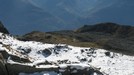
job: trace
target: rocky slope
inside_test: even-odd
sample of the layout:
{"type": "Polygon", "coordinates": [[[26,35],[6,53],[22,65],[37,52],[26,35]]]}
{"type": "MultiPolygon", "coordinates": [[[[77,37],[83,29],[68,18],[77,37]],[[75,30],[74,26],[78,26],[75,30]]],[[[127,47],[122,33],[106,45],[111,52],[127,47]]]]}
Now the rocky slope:
{"type": "Polygon", "coordinates": [[[113,23],[100,23],[102,24],[98,24],[90,26],[86,25],[78,29],[73,31],[69,30],[50,32],[45,32],[47,33],[36,31],[32,32],[25,35],[21,37],[18,37],[17,39],[10,35],[6,28],[1,24],[0,41],[0,74],[5,75],[36,75],[130,75],[134,74],[134,65],[133,67],[134,61],[134,56],[126,55],[124,54],[129,54],[133,55],[134,45],[133,47],[134,42],[133,41],[134,27],[130,26],[124,26],[113,23]],[[77,46],[87,46],[85,47],[75,47],[77,46]],[[104,49],[98,49],[100,48],[106,48],[104,49]],[[34,42],[36,41],[41,41],[39,42],[34,42]],[[109,49],[110,50],[105,50],[105,49],[109,49]],[[67,45],[67,44],[71,44],[71,45],[67,45]],[[74,46],[70,46],[72,45],[76,45],[74,46]],[[24,41],[19,41],[22,40],[24,41]],[[52,44],[47,44],[50,43],[52,44]],[[63,44],[58,44],[61,43],[63,44]],[[118,52],[120,53],[115,53],[118,52]]]}
{"type": "Polygon", "coordinates": [[[89,47],[89,46],[92,47],[103,48],[114,51],[119,52],[121,52],[127,54],[133,54],[134,52],[134,28],[133,26],[121,25],[113,23],[99,23],[101,24],[91,25],[85,25],[82,27],[75,30],[66,30],[62,31],[46,32],[42,32],[36,31],[26,34],[18,39],[26,41],[26,40],[33,41],[37,41],[47,43],[56,43],[56,44],[60,43],[74,45],[74,46],[89,47]]]}
{"type": "Polygon", "coordinates": [[[10,75],[18,75],[16,74],[23,75],[28,75],[28,74],[32,75],[36,75],[40,74],[41,75],[45,74],[50,75],[130,75],[134,74],[134,57],[132,56],[122,54],[109,51],[102,49],[93,48],[85,47],[78,47],[72,46],[65,44],[50,44],[32,41],[20,41],[9,35],[8,35],[1,33],[0,34],[0,51],[3,55],[3,50],[7,55],[8,56],[4,56],[6,62],[5,64],[7,67],[8,71],[10,75]]]}
{"type": "Polygon", "coordinates": [[[98,69],[91,66],[90,65],[83,62],[83,56],[85,59],[85,57],[78,53],[77,54],[77,50],[79,50],[81,54],[81,48],[70,46],[62,44],[61,45],[51,44],[44,44],[39,42],[31,41],[23,42],[25,41],[20,41],[12,37],[12,36],[1,33],[0,34],[0,50],[1,56],[0,58],[2,62],[1,63],[3,62],[3,67],[4,65],[6,69],[3,68],[1,64],[0,67],[3,71],[0,71],[2,75],[3,73],[3,75],[5,74],[2,72],[7,72],[5,75],[7,74],[14,75],[27,75],[26,73],[42,72],[41,73],[41,75],[45,74],[46,72],[49,73],[53,72],[56,74],[49,74],[52,75],[58,75],[58,73],[61,75],[71,75],[69,74],[78,75],[86,74],[87,75],[98,74],[102,75],[102,74],[98,69]],[[68,53],[70,55],[67,57],[68,53]],[[75,52],[76,54],[76,55],[74,54],[75,52]],[[16,68],[17,66],[17,70],[16,68]]]}

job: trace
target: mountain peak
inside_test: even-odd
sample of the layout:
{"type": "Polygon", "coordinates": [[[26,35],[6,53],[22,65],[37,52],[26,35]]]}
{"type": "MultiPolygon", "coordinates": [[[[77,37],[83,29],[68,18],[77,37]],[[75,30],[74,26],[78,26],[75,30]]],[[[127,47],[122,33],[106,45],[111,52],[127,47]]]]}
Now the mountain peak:
{"type": "Polygon", "coordinates": [[[9,34],[8,30],[5,28],[1,21],[0,22],[0,32],[4,33],[9,34]]]}

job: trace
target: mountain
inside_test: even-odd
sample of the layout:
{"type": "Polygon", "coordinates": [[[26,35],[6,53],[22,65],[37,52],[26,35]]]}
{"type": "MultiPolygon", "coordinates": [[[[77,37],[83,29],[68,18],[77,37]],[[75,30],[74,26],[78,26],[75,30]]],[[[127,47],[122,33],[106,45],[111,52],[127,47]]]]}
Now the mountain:
{"type": "Polygon", "coordinates": [[[97,0],[37,0],[11,0],[1,0],[0,3],[0,11],[1,9],[0,16],[1,14],[0,19],[8,29],[11,33],[16,34],[22,34],[26,33],[30,31],[36,30],[43,31],[52,31],[68,29],[74,29],[79,27],[85,24],[92,24],[106,22],[112,22],[129,25],[134,25],[133,20],[134,19],[133,16],[134,11],[133,10],[134,4],[133,6],[134,1],[130,0],[131,1],[121,0],[97,0]]]}
{"type": "Polygon", "coordinates": [[[40,30],[42,31],[47,30],[45,31],[51,30],[55,30],[59,28],[57,25],[62,24],[63,24],[63,22],[53,15],[38,7],[33,5],[27,1],[23,0],[11,0],[13,1],[9,0],[1,0],[0,3],[0,8],[1,12],[0,13],[1,17],[0,18],[1,20],[11,33],[21,34],[24,33],[29,32],[33,30],[40,30]],[[50,28],[52,29],[49,29],[50,28]]]}
{"type": "Polygon", "coordinates": [[[4,33],[9,34],[8,30],[6,29],[2,23],[1,21],[0,23],[0,32],[4,33]]]}
{"type": "Polygon", "coordinates": [[[80,33],[89,32],[101,32],[111,34],[116,37],[125,37],[123,38],[127,37],[125,38],[134,37],[134,27],[132,26],[125,25],[121,25],[113,23],[98,23],[100,24],[92,25],[85,25],[82,27],[76,30],[76,32],[80,33]]]}
{"type": "Polygon", "coordinates": [[[28,33],[20,37],[17,38],[24,41],[36,41],[40,42],[56,44],[60,43],[73,45],[73,46],[90,47],[102,48],[110,50],[117,52],[120,52],[124,54],[132,54],[133,56],[134,50],[134,28],[133,26],[125,25],[121,25],[114,23],[110,23],[111,22],[107,23],[101,23],[93,25],[85,25],[75,30],[66,30],[58,31],[48,32],[44,32],[34,31],[30,33],[28,33]]]}
{"type": "Polygon", "coordinates": [[[97,22],[95,21],[100,22],[111,22],[125,24],[134,25],[132,21],[134,15],[131,13],[134,13],[134,10],[130,8],[133,8],[134,7],[133,2],[134,4],[134,1],[130,0],[131,1],[123,0],[116,0],[119,1],[115,3],[110,6],[106,7],[102,9],[97,12],[95,12],[92,14],[92,18],[90,18],[88,19],[92,21],[90,22],[97,22]]]}
{"type": "Polygon", "coordinates": [[[22,41],[18,40],[15,38],[13,36],[2,33],[0,33],[0,74],[5,75],[9,75],[7,74],[14,75],[132,75],[134,72],[134,65],[133,67],[134,61],[134,56],[126,55],[119,53],[113,52],[108,50],[95,48],[91,47],[77,47],[65,44],[51,44],[38,42],[32,41],[22,41]]]}

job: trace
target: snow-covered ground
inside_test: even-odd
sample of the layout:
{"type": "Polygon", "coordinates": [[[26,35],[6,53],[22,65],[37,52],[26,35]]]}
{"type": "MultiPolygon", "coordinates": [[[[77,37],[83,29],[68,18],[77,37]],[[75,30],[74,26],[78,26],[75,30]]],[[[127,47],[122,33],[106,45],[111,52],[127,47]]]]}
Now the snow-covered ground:
{"type": "MultiPolygon", "coordinates": [[[[12,37],[7,35],[2,35],[4,34],[0,33],[0,50],[6,50],[9,54],[17,56],[21,58],[27,59],[31,61],[31,63],[21,63],[13,61],[9,56],[8,63],[15,64],[13,63],[27,65],[31,66],[35,66],[37,68],[44,68],[57,67],[57,65],[63,68],[70,65],[78,69],[83,69],[86,67],[94,67],[96,68],[105,75],[133,75],[134,73],[134,56],[130,56],[112,52],[102,49],[76,47],[64,44],[44,44],[39,42],[31,41],[20,41],[12,37]]],[[[53,72],[43,72],[37,73],[38,72],[29,75],[60,75],[60,74],[53,72]]],[[[25,73],[20,73],[20,75],[25,75],[25,73]]]]}

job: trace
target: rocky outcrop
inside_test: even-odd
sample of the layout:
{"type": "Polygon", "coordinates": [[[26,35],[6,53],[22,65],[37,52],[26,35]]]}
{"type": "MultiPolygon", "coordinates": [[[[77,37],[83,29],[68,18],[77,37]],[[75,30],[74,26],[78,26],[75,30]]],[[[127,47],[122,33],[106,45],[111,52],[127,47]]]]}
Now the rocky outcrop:
{"type": "Polygon", "coordinates": [[[0,32],[4,33],[9,34],[8,30],[6,29],[2,23],[1,21],[0,23],[0,32]]]}
{"type": "Polygon", "coordinates": [[[15,64],[6,64],[10,75],[18,75],[20,73],[32,73],[36,72],[49,71],[55,71],[53,72],[61,73],[63,75],[93,75],[95,73],[98,75],[102,75],[104,74],[100,72],[100,71],[89,66],[89,67],[82,69],[78,69],[75,67],[81,67],[83,66],[79,66],[73,67],[75,66],[68,66],[65,68],[57,67],[59,66],[52,68],[54,67],[50,68],[38,68],[30,66],[15,64]]]}
{"type": "MultiPolygon", "coordinates": [[[[100,72],[99,69],[95,68],[92,66],[84,67],[80,65],[73,65],[69,64],[65,66],[67,67],[62,67],[58,65],[55,65],[56,67],[54,67],[46,68],[48,67],[44,68],[36,68],[41,65],[32,65],[34,66],[23,65],[24,64],[30,64],[25,62],[25,63],[20,62],[23,64],[21,65],[21,64],[14,63],[14,64],[6,62],[6,61],[5,57],[6,58],[10,55],[7,55],[5,51],[1,51],[0,54],[0,74],[5,75],[19,75],[19,73],[32,73],[36,72],[49,71],[47,72],[51,71],[49,72],[53,71],[59,73],[61,73],[63,75],[93,75],[95,73],[101,75],[102,75],[104,74],[100,72]],[[3,55],[4,53],[4,57],[3,55]]],[[[52,65],[54,65],[54,64],[51,63],[51,62],[47,62],[50,63],[52,65]]],[[[49,64],[45,64],[43,65],[47,65],[49,64]]],[[[11,54],[10,57],[12,57],[11,54]]],[[[14,58],[16,58],[15,56],[14,58]]]]}
{"type": "Polygon", "coordinates": [[[5,60],[3,56],[1,52],[0,54],[0,74],[3,75],[8,75],[8,71],[6,66],[5,63],[6,65],[5,60]]]}

